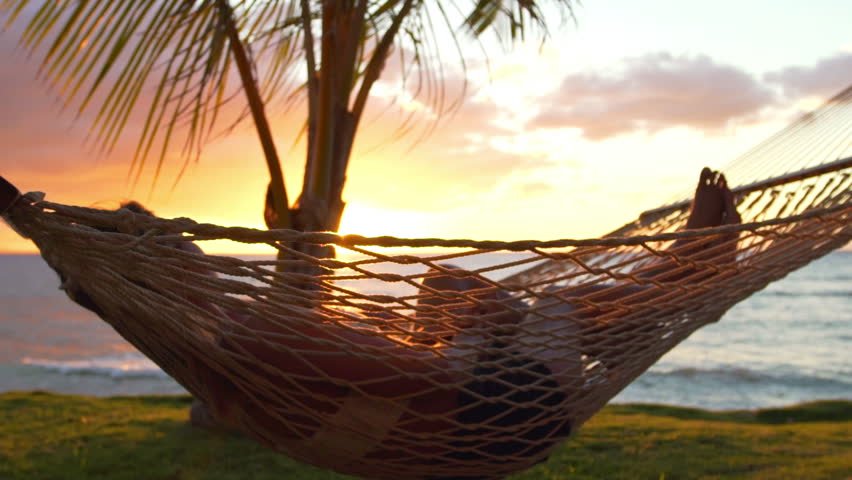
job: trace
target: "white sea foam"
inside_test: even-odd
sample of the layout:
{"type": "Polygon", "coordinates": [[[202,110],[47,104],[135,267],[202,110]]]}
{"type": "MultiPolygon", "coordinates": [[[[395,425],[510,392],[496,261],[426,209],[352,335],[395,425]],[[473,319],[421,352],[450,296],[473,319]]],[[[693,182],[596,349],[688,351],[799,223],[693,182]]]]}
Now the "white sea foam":
{"type": "Polygon", "coordinates": [[[34,358],[26,357],[22,359],[20,363],[37,367],[69,375],[101,375],[116,378],[168,378],[167,374],[160,369],[156,364],[146,357],[138,353],[132,352],[120,355],[68,360],[54,360],[42,358],[34,358]]]}

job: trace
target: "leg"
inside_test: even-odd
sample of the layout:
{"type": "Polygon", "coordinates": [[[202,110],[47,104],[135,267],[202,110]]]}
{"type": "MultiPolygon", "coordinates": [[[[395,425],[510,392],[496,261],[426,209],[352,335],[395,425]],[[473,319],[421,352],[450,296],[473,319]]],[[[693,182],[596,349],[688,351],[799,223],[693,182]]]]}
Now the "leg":
{"type": "MultiPolygon", "coordinates": [[[[733,194],[728,187],[724,175],[704,167],[701,173],[685,229],[692,230],[740,223],[741,219],[735,207],[733,194]]],[[[680,259],[724,265],[735,261],[738,233],[717,236],[689,238],[678,240],[664,251],[675,255],[680,259]]],[[[635,303],[649,300],[648,295],[639,295],[648,288],[636,285],[601,284],[599,283],[582,287],[570,293],[570,297],[579,297],[596,302],[608,302],[629,298],[628,303],[635,303]]],[[[661,281],[696,280],[690,277],[702,270],[693,268],[684,267],[684,263],[667,258],[663,258],[637,272],[637,277],[661,281]]],[[[697,280],[707,279],[706,273],[697,280]]]]}
{"type": "MultiPolygon", "coordinates": [[[[564,309],[571,312],[583,331],[583,351],[599,358],[620,350],[620,345],[613,345],[609,339],[602,336],[615,329],[619,331],[618,341],[626,345],[631,343],[625,330],[632,331],[633,327],[625,325],[623,314],[619,310],[650,301],[666,293],[663,289],[633,284],[598,284],[580,287],[563,295],[564,309]]],[[[666,283],[675,282],[700,282],[718,273],[703,266],[690,267],[688,261],[721,265],[735,262],[738,233],[707,237],[686,238],[676,241],[664,253],[675,255],[675,259],[663,257],[652,264],[636,272],[637,277],[666,283]]],[[[736,209],[733,196],[723,175],[706,168],[702,170],[685,230],[701,229],[740,223],[741,219],[736,209]]]]}

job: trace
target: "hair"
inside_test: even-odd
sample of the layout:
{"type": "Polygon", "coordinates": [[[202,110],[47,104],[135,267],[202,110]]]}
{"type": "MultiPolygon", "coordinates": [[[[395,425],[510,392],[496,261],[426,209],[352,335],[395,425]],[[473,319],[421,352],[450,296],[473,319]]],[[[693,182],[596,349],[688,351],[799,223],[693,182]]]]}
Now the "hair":
{"type": "Polygon", "coordinates": [[[118,210],[122,209],[126,209],[134,213],[141,214],[153,217],[155,216],[153,212],[140,204],[139,202],[135,201],[122,202],[118,210]]]}

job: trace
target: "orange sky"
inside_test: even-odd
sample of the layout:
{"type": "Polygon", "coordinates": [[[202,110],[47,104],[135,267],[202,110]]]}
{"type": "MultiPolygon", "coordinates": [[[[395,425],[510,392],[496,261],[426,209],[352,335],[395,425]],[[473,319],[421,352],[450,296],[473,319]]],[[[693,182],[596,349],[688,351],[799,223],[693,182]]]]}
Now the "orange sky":
{"type": "MultiPolygon", "coordinates": [[[[641,5],[621,0],[613,2],[588,1],[577,11],[577,26],[568,23],[543,50],[537,44],[492,54],[487,75],[481,62],[471,61],[468,102],[427,139],[413,144],[413,137],[391,142],[403,112],[413,112],[421,129],[428,127],[432,111],[406,98],[376,119],[387,101],[396,101],[393,70],[375,91],[372,110],[360,129],[344,196],[349,205],[340,230],[364,235],[431,236],[485,239],[576,238],[602,235],[689,187],[702,166],[720,167],[788,122],[792,116],[849,84],[852,79],[852,51],[845,19],[852,18],[852,3],[823,1],[825,8],[789,7],[764,25],[761,6],[715,1],[711,12],[654,0],[641,5]]],[[[0,99],[4,120],[0,133],[4,154],[0,161],[0,173],[23,190],[45,191],[51,201],[109,208],[128,198],[137,199],[163,217],[187,216],[203,222],[263,228],[261,209],[267,174],[255,136],[248,125],[206,146],[200,163],[192,165],[174,189],[170,188],[183,163],[178,153],[169,154],[162,177],[151,193],[153,160],[135,190],[127,180],[134,143],[133,130],[110,156],[99,155],[84,142],[88,125],[60,107],[47,86],[36,80],[36,63],[15,49],[14,34],[0,36],[0,99]]],[[[272,117],[291,198],[295,198],[300,187],[303,149],[289,149],[302,121],[299,111],[272,117]]],[[[0,226],[0,252],[35,252],[34,247],[4,225],[0,226]]],[[[449,64],[446,81],[451,93],[461,84],[460,73],[449,64]]],[[[213,246],[207,250],[233,250],[233,246],[213,246]]]]}

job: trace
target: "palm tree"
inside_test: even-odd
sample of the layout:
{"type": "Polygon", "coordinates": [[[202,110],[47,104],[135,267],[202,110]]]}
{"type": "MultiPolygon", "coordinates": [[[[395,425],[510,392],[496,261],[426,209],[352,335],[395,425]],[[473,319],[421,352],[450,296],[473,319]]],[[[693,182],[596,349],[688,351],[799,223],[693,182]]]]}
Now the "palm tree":
{"type": "MultiPolygon", "coordinates": [[[[106,151],[113,149],[143,97],[148,106],[130,171],[137,181],[147,160],[156,159],[155,183],[176,136],[184,135],[184,159],[197,158],[205,141],[210,138],[226,103],[241,102],[238,121],[250,117],[259,136],[270,178],[264,217],[268,227],[315,231],[336,231],[345,206],[342,197],[347,168],[357,129],[370,94],[390,55],[398,55],[404,69],[416,70],[413,89],[439,112],[448,112],[440,81],[441,63],[439,41],[450,40],[456,47],[459,62],[464,67],[460,32],[465,31],[475,38],[490,30],[508,43],[534,32],[543,41],[554,16],[560,22],[572,16],[573,0],[310,0],[148,0],[118,1],[0,0],[0,14],[7,16],[6,25],[23,22],[22,46],[42,55],[41,73],[77,112],[96,110],[91,130],[106,151]],[[285,107],[298,100],[306,102],[308,114],[303,133],[307,140],[307,156],[302,192],[291,205],[274,137],[269,125],[267,111],[276,99],[283,99],[285,107]],[[239,88],[232,90],[233,76],[239,78],[239,88]],[[543,2],[551,9],[546,17],[543,2]]],[[[320,257],[334,253],[298,246],[320,257]]]]}

